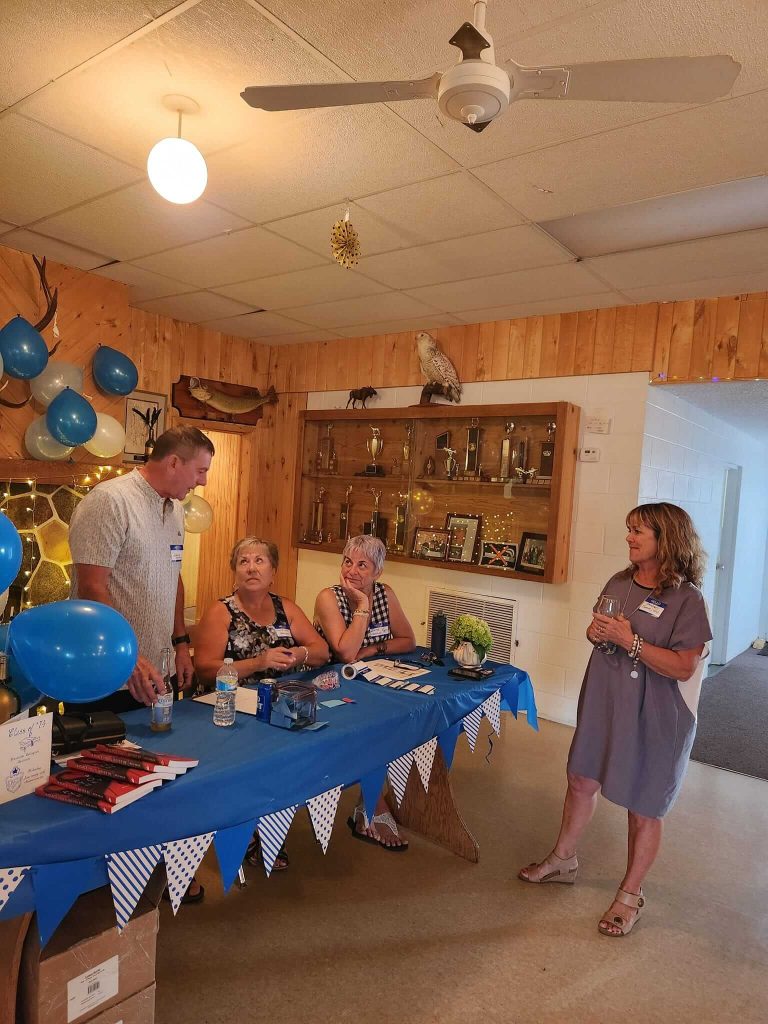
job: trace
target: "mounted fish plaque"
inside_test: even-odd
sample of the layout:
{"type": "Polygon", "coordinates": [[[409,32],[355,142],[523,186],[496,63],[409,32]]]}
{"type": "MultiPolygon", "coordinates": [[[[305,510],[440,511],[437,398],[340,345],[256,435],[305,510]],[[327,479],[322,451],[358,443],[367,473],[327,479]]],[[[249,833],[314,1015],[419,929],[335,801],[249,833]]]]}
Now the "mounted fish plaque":
{"type": "Polygon", "coordinates": [[[264,405],[278,402],[278,396],[273,386],[264,394],[254,388],[191,376],[182,375],[178,381],[172,385],[172,404],[183,418],[254,425],[262,418],[264,405]]]}

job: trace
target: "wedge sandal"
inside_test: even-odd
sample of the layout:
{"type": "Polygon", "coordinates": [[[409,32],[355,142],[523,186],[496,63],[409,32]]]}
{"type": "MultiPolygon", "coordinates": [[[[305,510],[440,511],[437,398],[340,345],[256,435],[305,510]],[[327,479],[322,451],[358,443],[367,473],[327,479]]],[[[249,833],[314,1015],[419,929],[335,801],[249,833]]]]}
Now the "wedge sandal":
{"type": "Polygon", "coordinates": [[[623,937],[629,934],[639,919],[646,903],[641,887],[640,894],[634,894],[618,888],[614,901],[624,905],[637,912],[627,921],[617,914],[609,918],[610,908],[598,923],[598,929],[601,934],[610,937],[623,937]],[[616,931],[610,930],[615,927],[620,930],[616,931]]]}
{"type": "Polygon", "coordinates": [[[576,856],[566,859],[562,859],[552,852],[540,863],[533,863],[520,870],[517,877],[521,880],[532,884],[557,883],[571,885],[575,882],[578,870],[578,861],[576,856]],[[549,868],[546,872],[535,878],[525,874],[545,867],[549,868]]]}

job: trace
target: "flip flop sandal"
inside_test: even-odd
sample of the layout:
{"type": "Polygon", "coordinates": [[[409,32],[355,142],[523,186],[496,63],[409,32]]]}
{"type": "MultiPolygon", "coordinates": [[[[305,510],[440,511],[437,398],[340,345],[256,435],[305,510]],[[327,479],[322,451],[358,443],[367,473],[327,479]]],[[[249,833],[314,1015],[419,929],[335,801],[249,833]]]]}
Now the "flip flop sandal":
{"type": "MultiPolygon", "coordinates": [[[[388,845],[379,838],[374,837],[358,830],[357,825],[357,816],[360,815],[365,827],[368,827],[368,820],[363,810],[358,806],[353,813],[355,814],[347,819],[347,824],[354,838],[375,845],[389,852],[405,852],[408,848],[407,842],[397,846],[388,845]]],[[[400,837],[395,819],[389,811],[372,817],[370,824],[375,825],[379,823],[387,825],[395,836],[400,837]]]]}
{"type": "MultiPolygon", "coordinates": [[[[245,861],[250,865],[256,867],[263,867],[263,859],[260,841],[256,835],[247,848],[245,856],[245,861]]],[[[276,856],[272,871],[274,872],[287,870],[290,863],[285,847],[281,847],[276,856]]]]}
{"type": "Polygon", "coordinates": [[[571,885],[575,883],[578,870],[578,859],[574,856],[563,860],[552,851],[541,863],[533,863],[518,872],[518,879],[533,884],[542,884],[551,882],[571,885]],[[550,870],[536,878],[523,874],[523,871],[531,872],[547,865],[550,870]]]}
{"type": "Polygon", "coordinates": [[[617,914],[609,919],[610,907],[598,924],[598,930],[603,935],[616,938],[628,935],[639,919],[644,909],[646,901],[641,888],[640,894],[634,894],[618,888],[614,901],[638,911],[627,921],[617,914]],[[618,932],[610,930],[611,926],[618,928],[618,932]]]}

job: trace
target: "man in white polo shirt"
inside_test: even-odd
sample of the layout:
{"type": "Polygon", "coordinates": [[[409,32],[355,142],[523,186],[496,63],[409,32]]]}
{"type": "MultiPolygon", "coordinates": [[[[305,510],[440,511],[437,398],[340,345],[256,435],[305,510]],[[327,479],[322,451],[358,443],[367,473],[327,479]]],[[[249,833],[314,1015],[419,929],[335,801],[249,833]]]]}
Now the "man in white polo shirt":
{"type": "Polygon", "coordinates": [[[137,665],[124,688],[98,704],[117,712],[152,704],[164,687],[160,671],[162,649],[174,647],[177,686],[185,690],[192,682],[193,670],[184,620],[184,590],[180,572],[184,531],[181,501],[194,487],[205,484],[215,447],[198,428],[184,426],[165,431],[158,439],[147,463],[130,473],[99,484],[81,501],[71,520],[69,540],[74,566],[71,597],[108,603],[126,617],[136,633],[140,650],[137,665]]]}

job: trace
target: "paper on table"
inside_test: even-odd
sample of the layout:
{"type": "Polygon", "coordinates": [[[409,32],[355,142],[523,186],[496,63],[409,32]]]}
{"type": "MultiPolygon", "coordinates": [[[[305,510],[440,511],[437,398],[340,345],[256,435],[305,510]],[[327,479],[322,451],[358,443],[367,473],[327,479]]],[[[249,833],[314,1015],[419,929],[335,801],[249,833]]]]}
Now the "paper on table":
{"type": "MultiPolygon", "coordinates": [[[[236,693],[236,711],[256,716],[258,707],[258,690],[241,686],[238,686],[236,693]]],[[[193,698],[194,701],[210,705],[215,705],[216,701],[216,693],[214,692],[193,698]]]]}
{"type": "Polygon", "coordinates": [[[53,714],[49,713],[41,716],[20,719],[16,717],[0,727],[0,804],[8,802],[33,792],[36,787],[47,781],[50,771],[53,714]]]}
{"type": "Polygon", "coordinates": [[[407,680],[414,679],[425,674],[428,674],[429,670],[418,666],[405,664],[401,665],[397,665],[397,659],[379,659],[364,663],[372,674],[385,676],[390,679],[407,680]]]}

